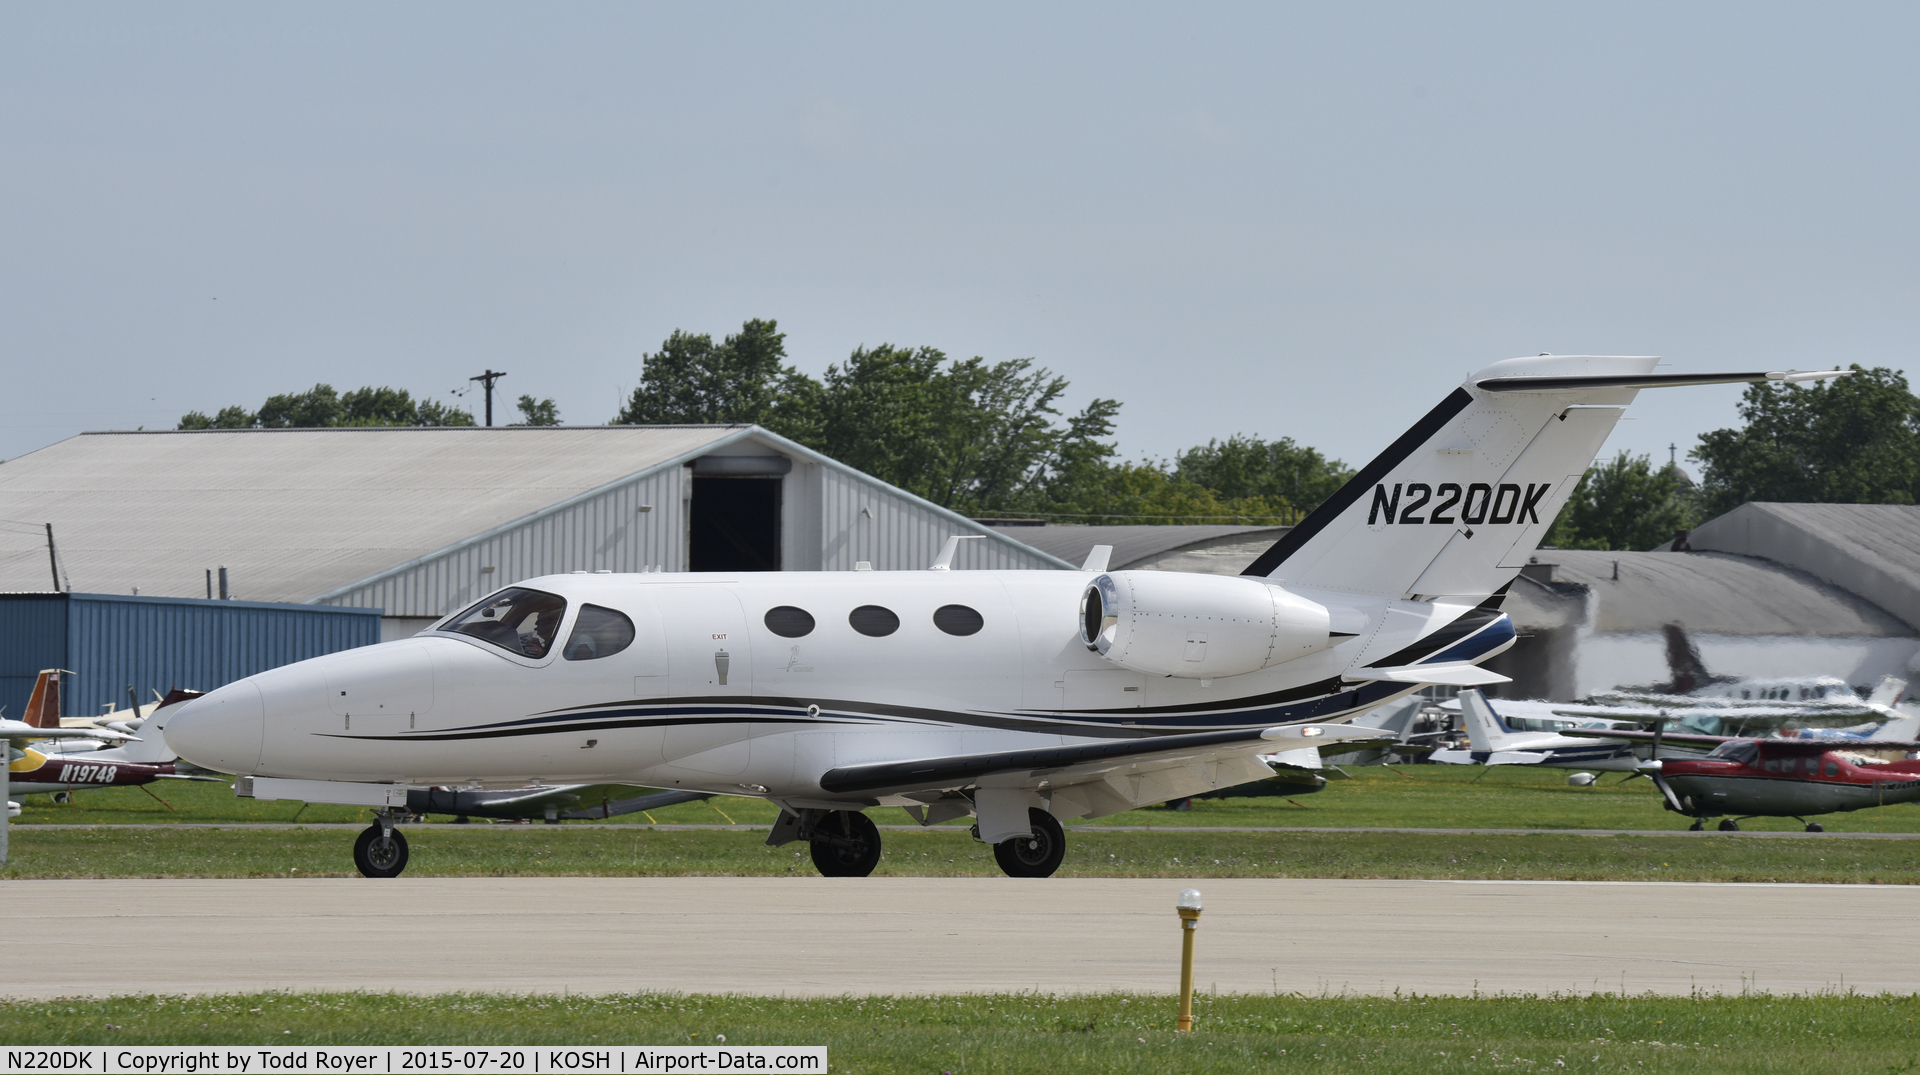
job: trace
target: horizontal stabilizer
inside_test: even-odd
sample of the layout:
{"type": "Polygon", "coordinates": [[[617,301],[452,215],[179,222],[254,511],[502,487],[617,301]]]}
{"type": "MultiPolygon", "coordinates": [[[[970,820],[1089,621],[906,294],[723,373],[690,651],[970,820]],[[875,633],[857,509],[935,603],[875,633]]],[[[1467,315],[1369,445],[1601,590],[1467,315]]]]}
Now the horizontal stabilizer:
{"type": "Polygon", "coordinates": [[[1359,681],[1380,681],[1461,686],[1476,686],[1511,682],[1511,678],[1468,662],[1437,662],[1388,668],[1362,668],[1344,673],[1342,678],[1359,681]]]}
{"type": "Polygon", "coordinates": [[[1807,371],[1789,371],[1710,374],[1679,374],[1600,376],[1512,376],[1483,378],[1474,382],[1476,387],[1486,391],[1499,392],[1587,390],[1609,388],[1630,388],[1634,389],[1695,386],[1733,383],[1796,382],[1848,375],[1850,370],[1807,371]]]}

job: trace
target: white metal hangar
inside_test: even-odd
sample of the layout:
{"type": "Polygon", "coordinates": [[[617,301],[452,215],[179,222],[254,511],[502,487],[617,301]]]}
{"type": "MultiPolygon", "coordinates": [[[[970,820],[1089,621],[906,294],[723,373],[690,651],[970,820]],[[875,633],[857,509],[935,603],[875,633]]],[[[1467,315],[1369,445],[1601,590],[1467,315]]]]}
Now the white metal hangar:
{"type": "Polygon", "coordinates": [[[156,596],[212,597],[222,567],[235,598],[383,609],[383,637],[405,635],[503,585],[532,576],[573,571],[887,570],[928,568],[950,535],[980,535],[959,545],[955,569],[1049,569],[1075,566],[755,426],[607,426],[599,427],[359,428],[85,433],[0,464],[0,519],[32,525],[0,528],[0,590],[47,592],[57,570],[61,589],[156,596]]]}

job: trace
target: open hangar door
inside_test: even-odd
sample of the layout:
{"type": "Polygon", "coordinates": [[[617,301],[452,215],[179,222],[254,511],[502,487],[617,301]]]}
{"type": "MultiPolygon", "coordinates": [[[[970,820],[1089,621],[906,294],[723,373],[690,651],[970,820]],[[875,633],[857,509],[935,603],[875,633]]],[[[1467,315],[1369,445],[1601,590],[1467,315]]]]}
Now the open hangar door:
{"type": "Polygon", "coordinates": [[[689,571],[702,572],[774,571],[782,569],[782,497],[785,477],[793,468],[792,460],[778,455],[708,456],[693,461],[691,503],[688,515],[689,571]]]}

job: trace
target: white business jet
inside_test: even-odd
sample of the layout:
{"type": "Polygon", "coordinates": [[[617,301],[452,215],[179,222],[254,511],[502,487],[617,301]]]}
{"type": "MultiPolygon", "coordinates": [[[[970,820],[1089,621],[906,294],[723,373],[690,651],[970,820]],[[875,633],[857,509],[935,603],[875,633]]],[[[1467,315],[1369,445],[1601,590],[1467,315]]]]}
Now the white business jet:
{"type": "Polygon", "coordinates": [[[182,758],[243,777],[242,795],[376,806],[379,820],[356,841],[356,865],[369,876],[398,875],[408,854],[400,831],[410,787],[521,787],[533,783],[616,783],[768,798],[781,808],[767,843],[806,840],[823,875],[866,876],[880,859],[880,835],[864,809],[898,805],[925,826],[969,815],[1008,875],[1050,876],[1066,851],[1060,820],[1097,817],[1268,776],[1257,755],[1380,735],[1340,723],[1427,684],[1477,685],[1505,680],[1476,666],[1514,643],[1501,598],[1639,388],[1835,376],[1831,373],[1654,374],[1654,357],[1535,357],[1501,361],[1474,374],[1239,576],[1108,570],[1098,549],[1081,571],[947,571],[956,538],[929,572],[565,575],[526,579],[450,615],[415,637],[305,661],[224,686],[183,708],[164,733],[182,758]]]}

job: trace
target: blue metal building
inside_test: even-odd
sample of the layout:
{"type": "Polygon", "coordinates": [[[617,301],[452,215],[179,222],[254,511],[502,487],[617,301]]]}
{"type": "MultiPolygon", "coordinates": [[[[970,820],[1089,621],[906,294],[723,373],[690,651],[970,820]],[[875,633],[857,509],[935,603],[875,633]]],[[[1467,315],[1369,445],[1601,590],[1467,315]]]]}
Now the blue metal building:
{"type": "Polygon", "coordinates": [[[143,704],[174,686],[205,690],[302,659],[379,642],[381,610],[366,608],[77,593],[0,593],[0,712],[17,719],[22,714],[38,671],[58,667],[76,673],[64,684],[63,716],[98,714],[104,705],[127,706],[127,686],[134,686],[143,704]]]}

